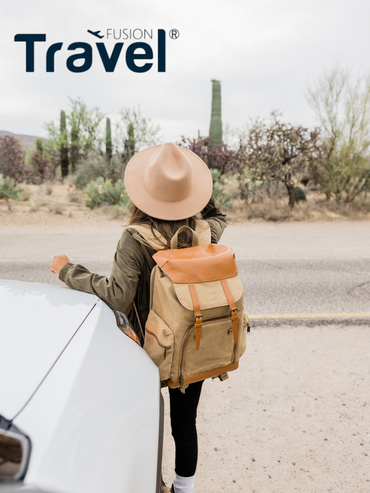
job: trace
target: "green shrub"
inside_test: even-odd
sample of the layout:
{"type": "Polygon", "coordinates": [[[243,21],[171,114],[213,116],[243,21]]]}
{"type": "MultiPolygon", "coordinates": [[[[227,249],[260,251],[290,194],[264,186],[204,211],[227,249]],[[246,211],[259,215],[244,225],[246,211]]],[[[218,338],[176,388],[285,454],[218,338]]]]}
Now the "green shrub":
{"type": "Polygon", "coordinates": [[[14,178],[5,177],[0,173],[0,199],[4,199],[7,201],[10,199],[18,201],[22,200],[21,192],[23,191],[15,182],[14,178]]]}
{"type": "Polygon", "coordinates": [[[222,186],[224,181],[219,170],[215,169],[210,170],[212,176],[213,184],[213,190],[212,194],[215,199],[223,206],[228,207],[232,205],[230,200],[233,196],[229,192],[224,192],[222,186]]]}
{"type": "Polygon", "coordinates": [[[307,201],[305,192],[303,191],[301,187],[297,186],[294,188],[294,192],[295,200],[296,202],[303,201],[307,201]]]}
{"type": "Polygon", "coordinates": [[[92,209],[98,206],[106,203],[112,205],[119,205],[125,207],[129,205],[129,199],[125,191],[124,180],[119,180],[114,184],[112,184],[111,180],[100,177],[95,181],[91,181],[87,186],[87,194],[90,199],[85,201],[86,206],[92,209]]]}
{"type": "Polygon", "coordinates": [[[107,160],[106,156],[100,153],[99,151],[91,150],[87,155],[87,157],[80,160],[77,166],[75,184],[78,189],[82,189],[93,180],[97,180],[100,176],[105,179],[109,179],[114,183],[118,180],[123,179],[126,165],[118,154],[114,154],[111,159],[107,160]]]}

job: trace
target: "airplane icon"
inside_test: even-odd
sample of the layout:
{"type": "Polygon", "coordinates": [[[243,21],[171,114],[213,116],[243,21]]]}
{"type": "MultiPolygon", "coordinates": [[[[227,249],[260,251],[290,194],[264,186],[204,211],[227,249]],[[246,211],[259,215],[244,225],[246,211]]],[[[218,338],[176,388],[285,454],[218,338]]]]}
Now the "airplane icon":
{"type": "Polygon", "coordinates": [[[100,30],[93,32],[95,31],[87,30],[87,32],[99,38],[100,39],[101,39],[105,36],[103,35],[99,35],[100,31],[100,30]]]}

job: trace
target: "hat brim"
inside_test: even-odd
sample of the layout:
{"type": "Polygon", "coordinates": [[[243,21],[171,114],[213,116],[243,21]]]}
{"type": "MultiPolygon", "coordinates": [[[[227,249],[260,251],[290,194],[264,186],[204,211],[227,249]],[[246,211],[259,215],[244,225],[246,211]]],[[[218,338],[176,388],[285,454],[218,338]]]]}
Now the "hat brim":
{"type": "Polygon", "coordinates": [[[208,203],[212,195],[213,185],[212,177],[207,166],[201,158],[191,151],[181,146],[181,150],[190,161],[193,167],[194,177],[194,186],[188,197],[183,200],[175,202],[171,202],[159,200],[150,195],[144,184],[144,176],[147,165],[152,155],[156,152],[160,145],[156,145],[147,148],[139,152],[133,156],[127,165],[124,178],[127,194],[134,205],[145,213],[155,218],[165,220],[179,220],[188,218],[193,216],[202,210],[208,203]]]}

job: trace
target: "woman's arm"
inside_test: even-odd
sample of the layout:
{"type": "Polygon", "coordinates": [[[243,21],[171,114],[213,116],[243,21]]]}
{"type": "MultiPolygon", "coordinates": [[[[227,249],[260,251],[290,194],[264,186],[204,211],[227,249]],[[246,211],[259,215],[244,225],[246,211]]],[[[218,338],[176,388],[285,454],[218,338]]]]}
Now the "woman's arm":
{"type": "Polygon", "coordinates": [[[124,231],[118,243],[111,273],[110,278],[93,273],[80,264],[66,263],[59,273],[59,279],[66,283],[70,288],[96,295],[104,301],[112,308],[121,311],[126,314],[135,296],[139,278],[143,269],[144,258],[142,253],[136,242],[128,232],[124,231]]]}
{"type": "Polygon", "coordinates": [[[227,225],[226,219],[226,215],[222,213],[220,209],[221,205],[212,196],[209,202],[205,208],[201,212],[202,219],[206,220],[209,223],[211,231],[211,243],[218,243],[220,239],[223,232],[227,225]]]}

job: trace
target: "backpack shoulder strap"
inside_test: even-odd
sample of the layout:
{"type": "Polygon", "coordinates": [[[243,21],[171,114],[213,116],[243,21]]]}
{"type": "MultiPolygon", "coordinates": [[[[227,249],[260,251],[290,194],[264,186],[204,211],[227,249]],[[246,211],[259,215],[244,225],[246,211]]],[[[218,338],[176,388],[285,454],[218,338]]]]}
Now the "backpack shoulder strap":
{"type": "Polygon", "coordinates": [[[196,222],[195,232],[197,233],[198,237],[198,245],[210,244],[211,242],[211,232],[209,223],[205,220],[197,219],[196,222]]]}
{"type": "MultiPolygon", "coordinates": [[[[139,242],[157,251],[167,249],[167,242],[165,238],[156,230],[154,235],[150,225],[142,225],[131,225],[126,227],[125,229],[131,229],[135,231],[139,235],[133,235],[139,242]]],[[[208,222],[204,220],[197,219],[196,222],[195,232],[197,233],[199,245],[210,244],[211,242],[211,232],[210,227],[208,222]]]]}

